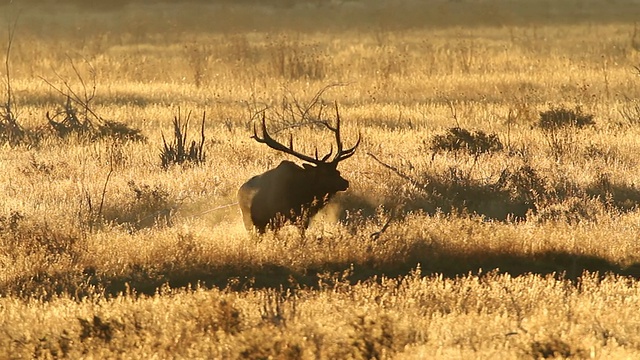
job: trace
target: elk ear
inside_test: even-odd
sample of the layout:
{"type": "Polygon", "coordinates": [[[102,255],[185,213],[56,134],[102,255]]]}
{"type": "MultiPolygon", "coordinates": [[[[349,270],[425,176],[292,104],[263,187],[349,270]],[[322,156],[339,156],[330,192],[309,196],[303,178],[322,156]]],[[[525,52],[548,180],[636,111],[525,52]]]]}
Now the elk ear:
{"type": "Polygon", "coordinates": [[[305,163],[302,164],[302,165],[305,170],[313,169],[316,167],[311,164],[305,163]]]}

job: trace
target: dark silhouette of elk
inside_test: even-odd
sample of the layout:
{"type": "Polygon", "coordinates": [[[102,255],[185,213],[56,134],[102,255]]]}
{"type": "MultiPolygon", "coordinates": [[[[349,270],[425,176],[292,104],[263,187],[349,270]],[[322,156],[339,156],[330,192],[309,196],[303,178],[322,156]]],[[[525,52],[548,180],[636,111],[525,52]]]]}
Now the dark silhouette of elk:
{"type": "Polygon", "coordinates": [[[315,157],[308,156],[294,150],[292,136],[289,140],[289,146],[285,146],[272,138],[267,132],[264,111],[262,115],[262,138],[258,136],[255,125],[253,139],[268,146],[273,149],[294,156],[303,161],[302,167],[290,161],[284,160],[275,168],[253,177],[241,186],[237,195],[245,226],[247,230],[263,233],[268,229],[278,229],[288,222],[298,225],[303,229],[307,228],[310,220],[337,192],[348,190],[349,182],[341,176],[337,168],[338,164],[353,155],[360,143],[361,138],[360,134],[356,143],[352,148],[344,150],[340,134],[340,117],[336,103],[336,127],[331,126],[327,121],[321,123],[334,134],[337,145],[337,150],[334,156],[329,160],[333,153],[333,144],[328,154],[319,159],[316,147],[315,157]]]}

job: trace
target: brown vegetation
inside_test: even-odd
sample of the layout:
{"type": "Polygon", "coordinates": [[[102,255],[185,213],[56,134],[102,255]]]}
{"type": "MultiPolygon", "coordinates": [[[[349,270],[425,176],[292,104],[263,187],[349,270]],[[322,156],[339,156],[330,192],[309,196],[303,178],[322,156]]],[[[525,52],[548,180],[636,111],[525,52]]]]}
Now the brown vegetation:
{"type": "Polygon", "coordinates": [[[0,358],[448,358],[638,358],[640,351],[640,290],[638,152],[640,146],[637,11],[631,1],[596,3],[517,1],[317,1],[302,3],[282,0],[270,3],[117,1],[98,7],[80,1],[1,3],[0,39],[10,39],[2,79],[0,131],[0,358]],[[309,108],[339,102],[345,140],[363,136],[358,152],[340,168],[351,187],[323,209],[304,234],[289,226],[255,239],[246,233],[235,197],[238,188],[249,178],[275,166],[285,157],[251,140],[256,116],[266,110],[269,124],[278,124],[278,138],[294,137],[297,151],[313,155],[316,144],[325,144],[320,115],[309,108]],[[183,110],[207,113],[201,124],[179,121],[183,110]]]}

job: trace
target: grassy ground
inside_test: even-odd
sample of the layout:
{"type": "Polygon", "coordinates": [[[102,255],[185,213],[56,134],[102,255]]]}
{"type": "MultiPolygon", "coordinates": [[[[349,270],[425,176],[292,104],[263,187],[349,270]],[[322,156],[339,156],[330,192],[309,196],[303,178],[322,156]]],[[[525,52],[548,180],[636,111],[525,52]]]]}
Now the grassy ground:
{"type": "Polygon", "coordinates": [[[330,2],[216,3],[117,2],[108,7],[63,3],[2,4],[4,51],[0,161],[0,357],[5,358],[420,358],[635,358],[640,351],[639,319],[640,228],[637,150],[640,146],[640,31],[633,2],[590,3],[491,0],[480,2],[330,2]],[[328,151],[330,144],[320,128],[308,126],[298,110],[326,107],[323,118],[333,120],[331,105],[338,102],[346,147],[362,135],[359,151],[339,166],[352,188],[338,196],[303,235],[291,226],[257,239],[245,232],[235,200],[236,190],[249,178],[277,165],[285,157],[250,139],[257,113],[266,108],[270,128],[283,142],[290,133],[301,151],[328,151]],[[174,141],[173,119],[180,118],[189,141],[200,141],[200,120],[205,117],[204,163],[162,166],[163,140],[174,141]]]}

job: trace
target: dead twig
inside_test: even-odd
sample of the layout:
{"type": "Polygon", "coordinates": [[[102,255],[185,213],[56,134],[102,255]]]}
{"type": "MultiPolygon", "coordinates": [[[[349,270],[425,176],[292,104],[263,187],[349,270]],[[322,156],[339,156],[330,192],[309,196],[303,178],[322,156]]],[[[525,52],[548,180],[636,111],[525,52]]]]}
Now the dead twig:
{"type": "Polygon", "coordinates": [[[397,168],[391,165],[385,163],[380,160],[373,154],[368,152],[367,154],[371,157],[377,162],[384,167],[390,170],[403,179],[407,180],[409,182],[414,186],[424,192],[428,194],[427,189],[428,185],[417,180],[409,176],[402,172],[397,168]]]}
{"type": "Polygon", "coordinates": [[[261,118],[262,114],[269,110],[270,116],[270,123],[279,123],[278,129],[272,131],[275,134],[287,130],[310,126],[322,126],[326,121],[323,116],[326,105],[322,99],[323,95],[331,88],[348,85],[345,83],[333,83],[323,87],[314,94],[310,100],[304,101],[298,97],[294,96],[288,89],[284,89],[285,94],[280,100],[279,105],[268,105],[263,103],[259,103],[257,99],[246,103],[250,118],[252,122],[261,118]]]}
{"type": "Polygon", "coordinates": [[[395,217],[395,211],[392,210],[390,214],[389,213],[389,217],[385,223],[380,229],[380,230],[371,234],[370,237],[373,240],[378,240],[383,233],[387,230],[392,221],[395,217]]]}
{"type": "Polygon", "coordinates": [[[15,143],[24,137],[24,133],[22,127],[18,124],[14,106],[14,100],[13,89],[11,84],[12,78],[11,79],[10,56],[15,36],[15,32],[17,25],[19,16],[17,16],[14,22],[8,26],[8,39],[4,64],[6,75],[5,74],[6,90],[6,101],[3,107],[3,112],[0,119],[0,138],[11,143],[15,143]]]}

